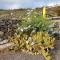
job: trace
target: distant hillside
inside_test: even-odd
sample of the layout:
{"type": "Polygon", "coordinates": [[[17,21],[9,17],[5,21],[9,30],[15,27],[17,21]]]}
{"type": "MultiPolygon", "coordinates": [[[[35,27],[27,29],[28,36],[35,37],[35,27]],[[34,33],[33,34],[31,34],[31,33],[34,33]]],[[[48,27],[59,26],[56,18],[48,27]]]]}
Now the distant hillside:
{"type": "MultiPolygon", "coordinates": [[[[49,18],[50,17],[60,16],[60,6],[56,6],[52,7],[53,6],[50,6],[46,7],[46,14],[49,18]]],[[[35,9],[39,11],[39,9],[41,13],[43,8],[37,8],[35,9]]]]}
{"type": "Polygon", "coordinates": [[[57,6],[53,7],[48,7],[47,10],[47,14],[51,15],[52,16],[60,16],[60,6],[57,6]]]}
{"type": "MultiPolygon", "coordinates": [[[[20,19],[26,17],[28,12],[32,10],[33,9],[18,9],[10,10],[6,10],[0,9],[0,18],[7,18],[5,19],[11,18],[15,18],[20,19]]],[[[47,17],[51,17],[60,16],[60,6],[55,6],[53,7],[46,7],[46,13],[47,17]]],[[[33,10],[36,12],[40,15],[42,15],[42,9],[44,8],[37,8],[33,10]]]]}

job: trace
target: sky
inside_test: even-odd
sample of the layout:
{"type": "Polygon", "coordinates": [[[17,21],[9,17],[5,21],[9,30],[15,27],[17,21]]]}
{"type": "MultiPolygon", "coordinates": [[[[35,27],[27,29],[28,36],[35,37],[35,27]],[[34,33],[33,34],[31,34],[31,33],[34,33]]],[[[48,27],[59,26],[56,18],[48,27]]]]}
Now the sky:
{"type": "Polygon", "coordinates": [[[60,0],[0,0],[0,9],[12,9],[25,8],[33,8],[45,6],[52,6],[58,4],[60,5],[60,0]]]}

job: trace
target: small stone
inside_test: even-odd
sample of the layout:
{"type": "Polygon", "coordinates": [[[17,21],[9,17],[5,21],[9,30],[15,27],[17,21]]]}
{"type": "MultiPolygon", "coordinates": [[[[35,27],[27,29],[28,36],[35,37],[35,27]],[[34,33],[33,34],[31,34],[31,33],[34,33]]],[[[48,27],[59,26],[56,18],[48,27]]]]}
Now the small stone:
{"type": "Polygon", "coordinates": [[[34,45],[36,43],[32,42],[31,45],[34,45]]]}
{"type": "Polygon", "coordinates": [[[0,41],[2,41],[2,38],[0,38],[0,41]]]}
{"type": "Polygon", "coordinates": [[[20,36],[21,35],[17,35],[18,39],[20,36]]]}
{"type": "Polygon", "coordinates": [[[3,36],[4,34],[4,32],[0,31],[0,36],[3,36]]]}
{"type": "Polygon", "coordinates": [[[26,41],[27,45],[29,42],[30,41],[26,41]]]}
{"type": "Polygon", "coordinates": [[[55,48],[53,47],[50,49],[53,50],[55,48]]]}
{"type": "Polygon", "coordinates": [[[8,40],[4,40],[0,42],[0,45],[5,44],[9,41],[8,40]]]}
{"type": "Polygon", "coordinates": [[[33,38],[29,37],[28,40],[29,41],[33,38]]]}
{"type": "Polygon", "coordinates": [[[18,31],[19,30],[22,28],[18,27],[18,31]]]}
{"type": "Polygon", "coordinates": [[[23,32],[23,29],[21,29],[21,32],[23,32]]]}
{"type": "Polygon", "coordinates": [[[17,33],[13,34],[16,36],[17,36],[17,33]]]}
{"type": "Polygon", "coordinates": [[[13,15],[13,13],[10,14],[13,15]]]}
{"type": "Polygon", "coordinates": [[[24,27],[24,30],[27,30],[28,28],[29,27],[24,27]]]}
{"type": "Polygon", "coordinates": [[[0,23],[1,26],[4,26],[5,25],[4,21],[3,23],[0,23]]]}
{"type": "Polygon", "coordinates": [[[30,20],[30,18],[27,19],[30,20]]]}

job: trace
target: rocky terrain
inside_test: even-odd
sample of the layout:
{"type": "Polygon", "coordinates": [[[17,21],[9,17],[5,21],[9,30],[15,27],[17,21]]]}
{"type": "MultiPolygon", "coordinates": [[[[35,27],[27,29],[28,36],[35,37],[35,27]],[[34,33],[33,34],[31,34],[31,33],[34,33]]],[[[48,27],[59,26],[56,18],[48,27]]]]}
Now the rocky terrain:
{"type": "Polygon", "coordinates": [[[18,21],[16,20],[10,19],[12,20],[8,19],[0,19],[0,44],[2,44],[1,41],[2,41],[4,42],[2,43],[8,42],[8,38],[9,36],[13,36],[16,28],[16,25],[18,21]],[[3,40],[4,40],[5,41],[3,41],[3,40]]]}
{"type": "MultiPolygon", "coordinates": [[[[12,46],[8,43],[9,40],[8,39],[9,36],[13,36],[15,32],[16,27],[18,26],[16,25],[19,22],[19,20],[21,20],[22,18],[26,17],[26,12],[28,11],[25,9],[25,10],[22,10],[22,9],[21,10],[19,9],[18,10],[15,10],[13,11],[13,10],[11,10],[9,11],[9,10],[5,11],[4,10],[0,10],[0,48],[3,48],[1,46],[3,46],[3,47],[6,45],[7,46],[7,43],[9,46],[12,46]]],[[[0,60],[44,60],[44,57],[42,55],[33,56],[29,54],[26,54],[26,53],[22,53],[23,52],[17,51],[17,52],[14,51],[13,52],[12,51],[10,52],[10,51],[8,51],[8,49],[7,50],[5,49],[2,52],[0,51],[0,60]]],[[[59,40],[56,40],[56,43],[55,43],[55,50],[54,51],[52,51],[53,54],[52,55],[53,55],[53,60],[60,60],[60,39],[59,40]]],[[[55,12],[58,10],[60,11],[60,9],[55,10],[55,11],[52,8],[49,8],[48,10],[51,9],[51,11],[49,12],[50,15],[50,12],[53,13],[53,14],[51,14],[52,17],[54,15],[54,12],[55,12]],[[53,10],[54,12],[52,12],[53,10]]],[[[38,13],[42,13],[40,12],[40,9],[38,9],[36,10],[38,13]]],[[[57,14],[55,16],[59,15],[59,14],[57,14]]],[[[59,21],[58,22],[59,22],[59,21]]],[[[60,37],[60,36],[59,36],[60,37]]]]}

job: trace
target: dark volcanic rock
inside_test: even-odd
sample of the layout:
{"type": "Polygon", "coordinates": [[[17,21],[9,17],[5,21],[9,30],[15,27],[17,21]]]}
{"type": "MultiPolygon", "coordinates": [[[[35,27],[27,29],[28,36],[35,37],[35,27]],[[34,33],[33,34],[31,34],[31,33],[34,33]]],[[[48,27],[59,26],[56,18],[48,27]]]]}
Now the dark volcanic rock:
{"type": "MultiPolygon", "coordinates": [[[[18,20],[6,19],[1,19],[0,22],[0,37],[4,39],[8,39],[8,36],[13,36],[15,32],[15,30],[17,26],[16,23],[17,25],[18,20]]],[[[2,40],[1,38],[0,40],[2,40]]]]}

